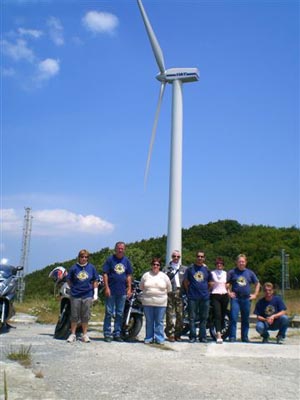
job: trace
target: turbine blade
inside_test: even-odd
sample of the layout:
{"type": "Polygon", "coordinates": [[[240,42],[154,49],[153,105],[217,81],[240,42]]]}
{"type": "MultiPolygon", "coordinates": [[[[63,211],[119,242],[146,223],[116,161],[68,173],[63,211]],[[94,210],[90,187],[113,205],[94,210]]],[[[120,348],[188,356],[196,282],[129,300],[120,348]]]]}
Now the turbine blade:
{"type": "Polygon", "coordinates": [[[157,39],[151,25],[144,8],[141,0],[137,0],[138,5],[143,19],[150,42],[155,58],[159,68],[160,72],[163,73],[165,72],[165,68],[163,54],[157,39]]]}
{"type": "Polygon", "coordinates": [[[165,82],[161,82],[160,90],[158,102],[156,112],[153,126],[152,131],[150,143],[147,160],[145,173],[144,178],[144,187],[146,187],[149,169],[152,153],[153,145],[155,140],[157,127],[160,111],[162,101],[165,88],[166,84],[165,82]]]}

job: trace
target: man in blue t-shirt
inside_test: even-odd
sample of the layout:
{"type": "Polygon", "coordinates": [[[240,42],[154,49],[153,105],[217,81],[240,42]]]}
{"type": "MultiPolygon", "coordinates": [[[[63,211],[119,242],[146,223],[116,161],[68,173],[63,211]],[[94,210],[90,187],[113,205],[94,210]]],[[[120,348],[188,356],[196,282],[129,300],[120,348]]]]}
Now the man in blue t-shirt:
{"type": "Polygon", "coordinates": [[[196,262],[186,270],[185,277],[183,283],[184,288],[187,294],[188,300],[188,308],[190,329],[189,340],[190,344],[196,342],[196,321],[200,320],[199,335],[199,341],[205,343],[207,342],[206,335],[206,326],[209,313],[209,287],[213,280],[210,272],[204,262],[205,260],[205,255],[203,251],[198,251],[196,254],[196,262]]]}
{"type": "Polygon", "coordinates": [[[115,252],[112,256],[108,257],[103,267],[103,279],[105,287],[104,292],[106,298],[105,303],[105,312],[103,332],[104,332],[104,340],[110,343],[112,339],[121,342],[122,340],[121,336],[122,322],[126,296],[131,297],[132,269],[130,261],[125,255],[125,242],[117,242],[115,246],[115,252]],[[115,313],[114,330],[112,335],[111,328],[111,320],[115,313]]]}
{"type": "Polygon", "coordinates": [[[274,295],[274,291],[273,284],[268,282],[263,285],[264,297],[259,300],[256,305],[254,312],[257,316],[258,321],[256,325],[256,329],[258,333],[262,336],[262,343],[268,343],[269,335],[268,330],[279,330],[277,337],[277,344],[283,344],[289,324],[289,319],[286,314],[286,307],[282,299],[278,296],[274,295]]]}
{"type": "Polygon", "coordinates": [[[249,318],[250,314],[251,300],[256,299],[260,289],[260,284],[258,279],[253,271],[247,268],[247,258],[244,254],[240,254],[237,258],[236,267],[228,272],[227,277],[227,287],[230,300],[230,325],[229,342],[236,342],[236,331],[239,312],[241,313],[241,340],[246,343],[249,342],[248,334],[249,330],[249,318]],[[255,292],[251,295],[251,284],[255,285],[255,292]]]}

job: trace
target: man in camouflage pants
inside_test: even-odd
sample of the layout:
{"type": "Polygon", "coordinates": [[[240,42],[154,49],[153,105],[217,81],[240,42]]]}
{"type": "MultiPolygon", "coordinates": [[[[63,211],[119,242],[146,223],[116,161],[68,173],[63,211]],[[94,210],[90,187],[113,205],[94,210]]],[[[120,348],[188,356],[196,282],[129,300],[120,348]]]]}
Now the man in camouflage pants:
{"type": "Polygon", "coordinates": [[[186,269],[188,267],[180,265],[180,260],[181,256],[179,250],[174,250],[172,253],[172,259],[169,264],[163,270],[169,277],[171,281],[172,287],[172,292],[168,292],[168,300],[166,312],[166,324],[165,333],[168,338],[169,342],[181,341],[181,337],[183,313],[183,306],[181,292],[181,287],[186,269]],[[174,319],[174,313],[175,315],[175,322],[174,319]]]}

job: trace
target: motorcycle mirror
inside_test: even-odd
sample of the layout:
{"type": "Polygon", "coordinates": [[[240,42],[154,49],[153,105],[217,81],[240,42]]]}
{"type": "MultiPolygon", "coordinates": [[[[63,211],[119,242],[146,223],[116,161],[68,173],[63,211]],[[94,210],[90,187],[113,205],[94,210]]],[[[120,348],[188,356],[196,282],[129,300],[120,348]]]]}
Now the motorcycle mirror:
{"type": "Polygon", "coordinates": [[[22,266],[18,266],[16,267],[17,271],[20,271],[24,269],[24,267],[22,266]]]}

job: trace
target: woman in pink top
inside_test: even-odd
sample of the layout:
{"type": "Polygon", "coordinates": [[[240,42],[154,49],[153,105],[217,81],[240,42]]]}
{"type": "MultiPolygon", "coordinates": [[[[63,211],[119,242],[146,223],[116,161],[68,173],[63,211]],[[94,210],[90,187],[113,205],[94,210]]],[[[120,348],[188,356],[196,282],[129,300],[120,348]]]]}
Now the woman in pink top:
{"type": "Polygon", "coordinates": [[[228,305],[229,299],[226,287],[227,277],[227,273],[223,270],[224,266],[224,260],[220,257],[218,257],[215,262],[216,268],[214,271],[212,271],[213,282],[211,294],[211,300],[214,312],[214,320],[217,336],[217,343],[219,344],[223,343],[221,332],[222,328],[224,325],[224,320],[226,312],[228,305]]]}

